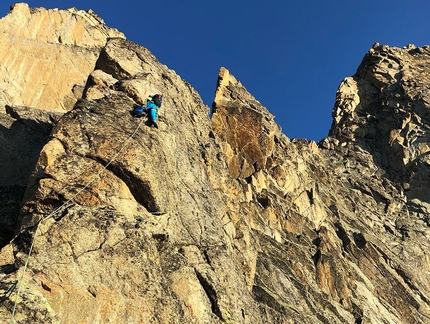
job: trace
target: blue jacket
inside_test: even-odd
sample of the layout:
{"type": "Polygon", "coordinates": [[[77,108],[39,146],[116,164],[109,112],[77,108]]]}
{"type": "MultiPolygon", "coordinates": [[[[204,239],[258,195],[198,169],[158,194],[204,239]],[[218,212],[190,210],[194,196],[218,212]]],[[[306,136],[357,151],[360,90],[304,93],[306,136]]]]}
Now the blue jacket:
{"type": "Polygon", "coordinates": [[[147,110],[152,109],[158,109],[158,107],[151,101],[147,101],[146,106],[146,108],[147,110]]]}
{"type": "Polygon", "coordinates": [[[147,98],[146,107],[146,111],[148,112],[150,120],[156,122],[157,120],[157,111],[159,107],[155,105],[155,104],[152,100],[152,96],[151,96],[147,98]]]}

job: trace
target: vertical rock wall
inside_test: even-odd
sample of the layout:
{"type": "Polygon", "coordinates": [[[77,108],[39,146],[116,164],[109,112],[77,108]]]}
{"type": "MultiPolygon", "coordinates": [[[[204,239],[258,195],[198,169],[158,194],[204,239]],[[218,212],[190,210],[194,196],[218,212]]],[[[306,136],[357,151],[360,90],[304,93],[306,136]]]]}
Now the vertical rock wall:
{"type": "Polygon", "coordinates": [[[41,149],[46,143],[53,126],[61,114],[72,109],[77,100],[81,96],[88,76],[93,70],[102,48],[110,37],[124,37],[124,35],[116,30],[105,26],[103,20],[91,11],[87,12],[73,8],[68,10],[48,10],[44,8],[30,8],[26,3],[19,3],[12,6],[9,14],[0,20],[0,76],[0,142],[2,148],[0,152],[0,221],[0,247],[10,240],[17,224],[17,217],[30,174],[38,158],[41,149]]]}
{"type": "Polygon", "coordinates": [[[24,3],[19,3],[12,6],[10,13],[0,20],[0,30],[2,34],[0,42],[0,58],[1,62],[0,73],[3,77],[0,82],[0,106],[27,106],[59,111],[67,111],[73,108],[74,104],[79,97],[79,91],[73,92],[74,85],[83,86],[89,73],[93,70],[101,48],[105,45],[107,39],[113,37],[124,37],[124,35],[116,30],[105,26],[103,20],[94,13],[75,9],[63,10],[49,10],[42,8],[30,8],[24,3]]]}

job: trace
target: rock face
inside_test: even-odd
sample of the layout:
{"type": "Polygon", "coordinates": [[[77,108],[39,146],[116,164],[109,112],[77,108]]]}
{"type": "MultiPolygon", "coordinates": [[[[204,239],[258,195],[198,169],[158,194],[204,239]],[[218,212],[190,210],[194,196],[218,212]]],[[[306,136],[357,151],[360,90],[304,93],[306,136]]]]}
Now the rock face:
{"type": "Polygon", "coordinates": [[[88,76],[93,70],[100,53],[108,38],[113,37],[125,38],[123,34],[114,29],[105,26],[103,20],[91,11],[87,12],[75,9],[63,10],[49,10],[42,8],[30,8],[24,2],[12,6],[9,14],[0,20],[0,59],[2,63],[0,67],[0,139],[2,150],[0,157],[0,164],[2,168],[0,175],[0,241],[1,246],[10,239],[17,222],[17,216],[30,174],[47,139],[56,120],[65,112],[72,109],[77,100],[81,97],[88,76]]]}
{"type": "MultiPolygon", "coordinates": [[[[10,105],[3,126],[7,131],[17,122],[42,124],[49,119],[47,127],[35,134],[51,134],[35,139],[34,157],[44,143],[35,166],[30,162],[25,168],[31,176],[29,181],[21,180],[21,187],[26,187],[15,236],[0,252],[0,320],[10,322],[15,304],[14,323],[372,323],[428,323],[430,318],[429,248],[429,236],[426,147],[427,128],[426,68],[430,61],[428,48],[409,47],[404,49],[375,45],[365,57],[355,76],[346,79],[339,87],[329,136],[319,143],[290,139],[284,135],[271,114],[223,67],[220,72],[210,121],[208,108],[191,86],[158,60],[144,47],[121,38],[112,38],[99,50],[94,70],[88,72],[82,96],[70,111],[57,117],[44,111],[10,105]],[[164,95],[158,129],[149,126],[145,117],[133,118],[129,112],[149,94],[158,92],[164,95]]],[[[0,143],[4,147],[16,148],[5,136],[0,143]]]]}
{"type": "Polygon", "coordinates": [[[2,246],[10,241],[17,225],[18,217],[19,212],[24,193],[26,189],[31,172],[37,162],[41,149],[46,143],[54,123],[60,118],[62,114],[35,108],[19,107],[14,107],[6,106],[6,114],[0,114],[0,141],[1,145],[0,164],[2,172],[0,174],[0,245],[2,246]]]}
{"type": "Polygon", "coordinates": [[[0,59],[2,63],[0,69],[1,78],[0,83],[0,106],[8,105],[34,107],[65,112],[72,109],[76,101],[80,96],[79,88],[84,86],[89,73],[93,70],[101,49],[105,44],[108,38],[119,37],[124,38],[123,34],[114,29],[105,26],[104,21],[93,12],[87,12],[73,8],[68,10],[49,10],[42,8],[30,8],[24,2],[12,6],[10,13],[0,20],[0,30],[2,36],[0,42],[0,59]]]}
{"type": "Polygon", "coordinates": [[[221,68],[218,80],[218,84],[213,105],[213,114],[212,123],[215,131],[220,137],[225,147],[223,149],[227,156],[230,174],[234,178],[246,178],[258,171],[266,167],[275,145],[274,141],[275,133],[280,133],[280,127],[274,123],[274,117],[251,95],[246,90],[225,68],[221,68]]]}
{"type": "Polygon", "coordinates": [[[334,120],[330,134],[341,142],[349,142],[359,146],[371,153],[376,164],[387,172],[387,176],[400,184],[410,199],[418,198],[423,208],[423,212],[428,213],[427,208],[422,203],[430,201],[430,193],[428,189],[428,173],[429,131],[430,117],[428,111],[430,100],[427,79],[430,69],[430,47],[418,48],[412,45],[402,49],[375,44],[365,57],[355,76],[347,78],[343,81],[338,91],[336,107],[333,113],[334,120]]]}

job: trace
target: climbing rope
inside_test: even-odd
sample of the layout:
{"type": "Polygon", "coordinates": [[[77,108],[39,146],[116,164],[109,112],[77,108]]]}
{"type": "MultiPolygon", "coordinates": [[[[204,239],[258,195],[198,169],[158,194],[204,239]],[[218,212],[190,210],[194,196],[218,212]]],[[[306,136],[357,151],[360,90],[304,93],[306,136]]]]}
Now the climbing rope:
{"type": "Polygon", "coordinates": [[[126,140],[121,147],[117,152],[103,168],[79,191],[59,207],[55,209],[49,214],[38,221],[37,225],[30,248],[25,261],[24,268],[20,277],[18,281],[17,292],[11,316],[10,323],[11,324],[15,323],[15,316],[16,308],[20,293],[21,288],[21,284],[24,276],[27,270],[29,261],[34,245],[39,229],[40,225],[43,221],[52,217],[57,214],[61,211],[71,206],[73,200],[91,185],[108,167],[121,153],[128,144],[128,143],[134,136],[140,127],[144,120],[142,117],[141,120],[134,131],[126,140]]]}

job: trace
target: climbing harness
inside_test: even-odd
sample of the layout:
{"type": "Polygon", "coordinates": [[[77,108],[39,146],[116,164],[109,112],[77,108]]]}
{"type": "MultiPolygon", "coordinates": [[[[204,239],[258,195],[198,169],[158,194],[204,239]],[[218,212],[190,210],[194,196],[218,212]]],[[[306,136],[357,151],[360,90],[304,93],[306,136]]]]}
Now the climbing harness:
{"type": "Polygon", "coordinates": [[[144,120],[142,118],[134,131],[125,141],[122,146],[118,151],[104,167],[79,191],[59,207],[55,209],[49,214],[41,219],[37,222],[37,226],[33,238],[24,266],[22,273],[19,279],[18,278],[17,292],[11,316],[10,323],[11,324],[15,323],[15,316],[16,308],[20,293],[21,285],[25,273],[26,273],[29,261],[39,229],[41,223],[47,219],[51,218],[58,213],[63,210],[69,207],[73,204],[72,201],[85,190],[89,187],[89,185],[95,181],[108,167],[120,154],[123,150],[128,144],[128,143],[134,136],[140,127],[144,120]]]}

